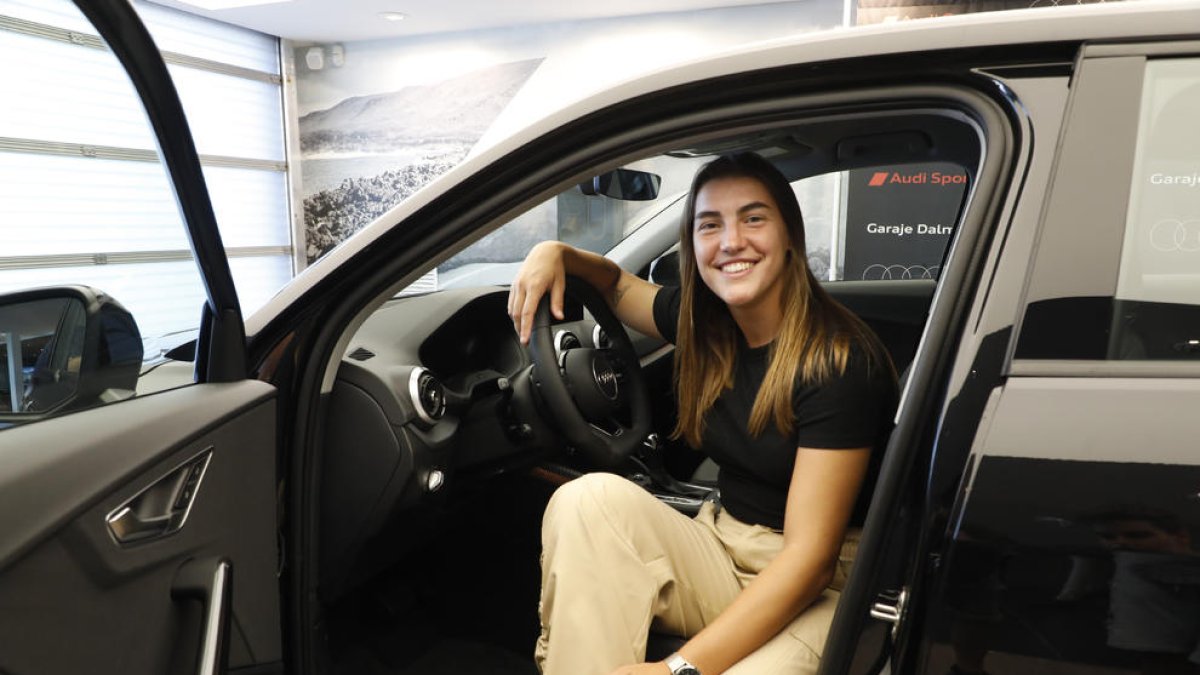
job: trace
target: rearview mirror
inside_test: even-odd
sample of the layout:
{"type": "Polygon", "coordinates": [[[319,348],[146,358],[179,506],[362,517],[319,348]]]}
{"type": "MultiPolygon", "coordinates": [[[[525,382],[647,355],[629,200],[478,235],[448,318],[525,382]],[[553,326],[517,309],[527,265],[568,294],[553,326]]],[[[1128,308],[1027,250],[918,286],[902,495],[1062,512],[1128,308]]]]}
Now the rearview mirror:
{"type": "Polygon", "coordinates": [[[657,198],[662,177],[655,174],[638,170],[619,168],[580,183],[580,189],[587,196],[602,196],[625,201],[649,201],[657,198]]]}
{"type": "Polygon", "coordinates": [[[131,314],[114,299],[92,288],[83,286],[62,286],[0,295],[0,422],[23,423],[55,413],[79,409],[131,396],[135,390],[143,356],[141,334],[131,314]]]}

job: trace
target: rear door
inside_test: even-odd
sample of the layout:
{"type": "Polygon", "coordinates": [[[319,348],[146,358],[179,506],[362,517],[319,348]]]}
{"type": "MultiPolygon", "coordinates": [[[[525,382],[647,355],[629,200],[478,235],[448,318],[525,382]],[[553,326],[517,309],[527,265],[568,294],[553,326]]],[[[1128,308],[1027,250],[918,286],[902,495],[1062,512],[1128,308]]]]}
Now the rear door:
{"type": "MultiPolygon", "coordinates": [[[[276,393],[271,385],[246,380],[244,327],[236,295],[192,140],[167,69],[132,8],[124,1],[77,0],[86,19],[78,33],[60,35],[33,24],[19,22],[8,28],[25,35],[61,37],[64,42],[113,51],[146,108],[203,286],[204,303],[194,307],[199,336],[195,375],[147,396],[112,391],[97,398],[107,402],[75,413],[40,415],[0,431],[0,671],[7,675],[88,673],[282,672],[276,508],[276,393]]],[[[6,166],[48,167],[53,176],[56,157],[75,154],[98,161],[93,175],[101,176],[103,161],[144,161],[140,155],[99,147],[61,148],[37,141],[4,150],[6,166]]],[[[142,284],[164,284],[163,269],[148,265],[127,268],[142,284]]],[[[21,371],[9,368],[13,402],[21,371]]],[[[1,196],[17,203],[23,196],[14,191],[1,196]]]]}
{"type": "Polygon", "coordinates": [[[1200,199],[1200,43],[1089,45],[1082,52],[1032,265],[1011,342],[1007,332],[997,333],[1002,379],[978,391],[974,437],[953,510],[947,515],[948,544],[930,556],[939,573],[918,616],[924,638],[914,664],[919,672],[1097,672],[1195,672],[1200,666],[1200,468],[1196,439],[1200,437],[1200,199]]]}

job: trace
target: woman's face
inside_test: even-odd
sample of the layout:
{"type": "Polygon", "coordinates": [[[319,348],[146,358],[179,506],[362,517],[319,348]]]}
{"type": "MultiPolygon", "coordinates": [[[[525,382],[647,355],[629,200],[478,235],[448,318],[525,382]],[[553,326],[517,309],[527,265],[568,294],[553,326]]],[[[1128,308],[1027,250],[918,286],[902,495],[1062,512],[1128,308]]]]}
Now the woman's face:
{"type": "Polygon", "coordinates": [[[735,316],[744,311],[766,310],[776,314],[779,308],[788,241],[786,226],[776,203],[765,186],[753,178],[738,177],[715,179],[704,184],[695,200],[695,215],[692,222],[692,237],[697,266],[701,278],[711,291],[728,305],[735,316]]]}

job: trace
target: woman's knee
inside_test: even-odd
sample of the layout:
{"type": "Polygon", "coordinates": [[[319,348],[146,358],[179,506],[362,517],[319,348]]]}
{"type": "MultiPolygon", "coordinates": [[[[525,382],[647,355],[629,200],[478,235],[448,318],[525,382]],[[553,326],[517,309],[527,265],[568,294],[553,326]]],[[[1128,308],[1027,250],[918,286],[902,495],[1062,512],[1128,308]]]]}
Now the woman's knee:
{"type": "Polygon", "coordinates": [[[637,492],[644,492],[641,488],[623,477],[609,473],[589,473],[560,486],[551,497],[546,510],[547,518],[560,513],[580,514],[592,512],[602,508],[606,510],[619,509],[623,503],[640,496],[637,492]]]}

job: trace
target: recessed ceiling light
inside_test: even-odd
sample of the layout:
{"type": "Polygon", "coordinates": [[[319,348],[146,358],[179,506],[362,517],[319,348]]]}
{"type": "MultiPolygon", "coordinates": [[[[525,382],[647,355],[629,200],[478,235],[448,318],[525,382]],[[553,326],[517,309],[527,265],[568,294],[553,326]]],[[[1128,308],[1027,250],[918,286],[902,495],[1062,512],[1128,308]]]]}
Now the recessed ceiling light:
{"type": "Polygon", "coordinates": [[[290,2],[293,0],[176,0],[180,3],[190,5],[207,10],[218,10],[238,8],[270,4],[279,4],[285,2],[290,2]]]}
{"type": "Polygon", "coordinates": [[[409,17],[407,15],[401,12],[387,11],[385,12],[380,12],[379,15],[382,19],[393,22],[402,21],[409,17]]]}

